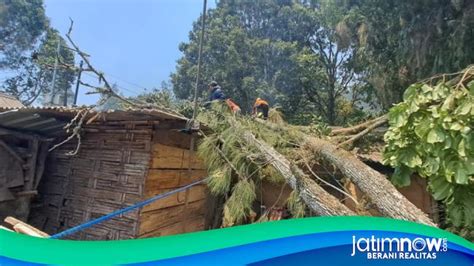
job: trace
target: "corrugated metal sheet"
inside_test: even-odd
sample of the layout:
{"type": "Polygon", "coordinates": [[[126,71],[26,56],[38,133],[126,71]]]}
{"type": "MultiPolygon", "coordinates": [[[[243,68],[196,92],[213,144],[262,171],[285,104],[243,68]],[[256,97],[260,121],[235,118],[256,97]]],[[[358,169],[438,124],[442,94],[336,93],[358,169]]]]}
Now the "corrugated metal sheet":
{"type": "Polygon", "coordinates": [[[18,100],[12,96],[4,93],[0,92],[0,107],[11,108],[20,108],[25,106],[18,100]]]}
{"type": "Polygon", "coordinates": [[[22,131],[25,132],[38,133],[45,136],[50,136],[59,135],[63,134],[63,127],[67,124],[53,117],[45,117],[40,115],[36,113],[32,113],[18,112],[18,110],[8,110],[10,111],[0,112],[0,127],[9,129],[22,131]]]}
{"type": "MultiPolygon", "coordinates": [[[[51,107],[33,107],[11,108],[0,107],[0,127],[16,130],[26,131],[34,133],[38,133],[47,136],[62,134],[64,133],[63,127],[80,111],[85,108],[51,107]]],[[[156,109],[129,109],[125,110],[114,110],[102,111],[93,110],[89,112],[87,119],[92,117],[99,113],[100,115],[96,120],[116,121],[153,120],[178,120],[187,121],[186,117],[156,109]]]]}

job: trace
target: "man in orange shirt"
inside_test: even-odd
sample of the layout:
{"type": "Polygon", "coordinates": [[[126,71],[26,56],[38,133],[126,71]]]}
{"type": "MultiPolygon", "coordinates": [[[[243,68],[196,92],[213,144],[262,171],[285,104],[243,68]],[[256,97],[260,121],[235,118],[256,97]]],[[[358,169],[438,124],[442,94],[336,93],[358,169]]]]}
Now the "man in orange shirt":
{"type": "Polygon", "coordinates": [[[260,98],[257,98],[253,107],[253,115],[254,115],[259,118],[264,118],[262,119],[266,120],[268,119],[269,111],[269,106],[268,102],[260,98]]]}

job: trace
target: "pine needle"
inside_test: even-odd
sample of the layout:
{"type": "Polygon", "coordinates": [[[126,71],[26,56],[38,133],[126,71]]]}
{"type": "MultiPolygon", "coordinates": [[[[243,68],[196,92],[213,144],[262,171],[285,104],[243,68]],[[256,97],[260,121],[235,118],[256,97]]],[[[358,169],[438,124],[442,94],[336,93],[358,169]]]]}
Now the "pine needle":
{"type": "Polygon", "coordinates": [[[289,196],[288,200],[287,201],[287,207],[290,212],[294,218],[301,218],[305,216],[305,211],[306,207],[304,203],[302,203],[296,191],[292,191],[289,196]]]}
{"type": "Polygon", "coordinates": [[[225,204],[224,209],[224,216],[225,224],[230,226],[242,223],[245,219],[251,212],[253,203],[256,198],[255,185],[253,181],[245,179],[239,181],[233,188],[232,194],[225,204]]]}

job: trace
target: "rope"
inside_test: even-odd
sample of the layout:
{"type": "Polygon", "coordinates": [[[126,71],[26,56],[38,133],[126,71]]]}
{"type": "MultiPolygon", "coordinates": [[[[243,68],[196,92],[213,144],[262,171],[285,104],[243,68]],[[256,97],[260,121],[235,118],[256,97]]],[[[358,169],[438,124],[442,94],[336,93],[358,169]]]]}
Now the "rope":
{"type": "MultiPolygon", "coordinates": [[[[201,33],[199,45],[198,58],[197,74],[196,78],[196,82],[194,90],[194,106],[193,111],[192,120],[193,124],[196,118],[198,106],[197,98],[198,96],[198,89],[200,77],[202,56],[201,58],[202,52],[204,39],[206,18],[206,12],[207,0],[203,0],[203,10],[201,24],[201,33]]],[[[193,126],[195,125],[190,125],[193,126]]]]}
{"type": "Polygon", "coordinates": [[[83,224],[76,226],[54,235],[50,236],[51,239],[58,239],[82,230],[83,230],[92,226],[108,220],[114,217],[144,206],[149,204],[155,201],[186,190],[192,187],[202,183],[206,181],[206,178],[199,180],[187,185],[177,189],[160,194],[146,200],[133,205],[113,212],[93,220],[87,222],[83,224]]]}

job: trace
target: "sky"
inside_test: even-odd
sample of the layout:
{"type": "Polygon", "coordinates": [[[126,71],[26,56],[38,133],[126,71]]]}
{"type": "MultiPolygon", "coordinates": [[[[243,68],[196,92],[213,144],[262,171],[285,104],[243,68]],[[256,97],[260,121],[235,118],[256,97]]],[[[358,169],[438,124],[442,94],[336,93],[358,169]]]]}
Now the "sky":
{"type": "MultiPolygon", "coordinates": [[[[169,74],[175,70],[176,62],[180,57],[179,44],[188,40],[189,32],[192,28],[192,23],[198,18],[202,11],[203,0],[45,0],[46,15],[50,18],[51,26],[57,29],[65,38],[70,22],[69,17],[74,20],[72,38],[83,51],[91,55],[90,60],[95,68],[104,72],[107,79],[110,83],[117,83],[121,93],[127,96],[135,96],[147,89],[159,87],[162,81],[169,80],[169,74]]],[[[97,101],[98,95],[84,95],[89,90],[85,87],[81,87],[79,93],[78,104],[92,104],[97,101]]],[[[215,0],[208,0],[208,9],[215,7],[215,0]]],[[[84,82],[94,82],[89,75],[84,75],[84,82]]],[[[76,55],[77,65],[79,60],[76,55]]]]}

